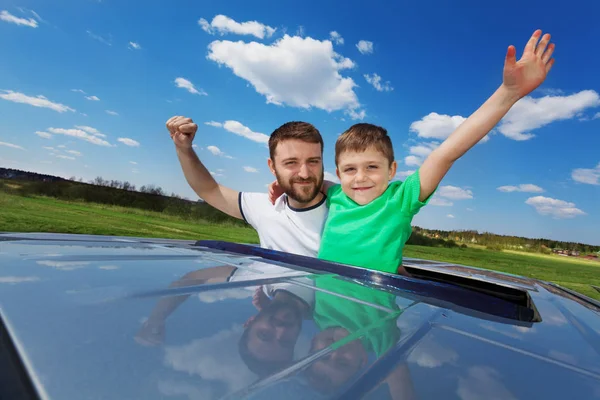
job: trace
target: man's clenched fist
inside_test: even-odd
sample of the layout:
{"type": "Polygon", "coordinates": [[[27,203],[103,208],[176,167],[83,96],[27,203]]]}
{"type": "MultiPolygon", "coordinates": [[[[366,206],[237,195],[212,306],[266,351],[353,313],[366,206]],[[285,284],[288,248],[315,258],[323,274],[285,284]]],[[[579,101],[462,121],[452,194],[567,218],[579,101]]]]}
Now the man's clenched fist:
{"type": "Polygon", "coordinates": [[[174,116],[167,121],[166,125],[172,139],[177,147],[183,149],[188,149],[192,147],[192,142],[195,136],[198,126],[193,122],[191,118],[187,118],[182,116],[174,116]]]}

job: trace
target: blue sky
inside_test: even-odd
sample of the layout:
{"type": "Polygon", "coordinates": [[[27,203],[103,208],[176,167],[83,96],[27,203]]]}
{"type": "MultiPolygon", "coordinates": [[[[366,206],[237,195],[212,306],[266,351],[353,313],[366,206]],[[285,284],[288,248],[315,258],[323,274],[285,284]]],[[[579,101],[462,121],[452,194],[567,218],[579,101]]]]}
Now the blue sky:
{"type": "Polygon", "coordinates": [[[67,0],[58,5],[43,1],[0,1],[0,166],[90,180],[96,177],[129,181],[139,186],[150,183],[192,199],[197,198],[185,181],[164,123],[173,115],[189,116],[200,125],[196,140],[198,156],[221,183],[242,191],[264,191],[273,178],[267,168],[266,138],[277,126],[294,119],[314,123],[325,139],[325,166],[329,176],[335,172],[333,153],[336,136],[359,120],[385,126],[391,135],[399,165],[399,179],[416,169],[431,149],[438,145],[501,84],[503,62],[507,45],[516,45],[518,58],[530,34],[538,28],[553,35],[556,62],[544,85],[517,104],[489,136],[458,161],[443,181],[431,204],[419,213],[413,223],[427,228],[464,229],[600,244],[600,79],[596,70],[600,57],[593,49],[600,30],[594,18],[600,10],[593,2],[544,3],[498,2],[490,4],[472,1],[413,4],[345,2],[343,6],[322,2],[248,2],[240,1],[204,3],[189,1],[136,3],[111,0],[67,0]]]}

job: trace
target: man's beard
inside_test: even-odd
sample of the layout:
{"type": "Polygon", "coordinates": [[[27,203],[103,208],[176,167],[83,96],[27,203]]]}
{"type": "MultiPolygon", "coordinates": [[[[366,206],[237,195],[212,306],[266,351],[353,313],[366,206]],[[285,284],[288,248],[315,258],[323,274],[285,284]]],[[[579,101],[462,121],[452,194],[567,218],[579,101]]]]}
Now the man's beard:
{"type": "Polygon", "coordinates": [[[308,203],[315,199],[320,191],[324,180],[324,170],[321,171],[321,175],[318,180],[312,176],[306,179],[295,177],[291,178],[287,181],[286,181],[280,177],[276,170],[275,171],[276,177],[279,185],[287,196],[299,203],[308,203]],[[298,182],[310,182],[313,184],[300,187],[294,186],[294,184],[298,182]]]}

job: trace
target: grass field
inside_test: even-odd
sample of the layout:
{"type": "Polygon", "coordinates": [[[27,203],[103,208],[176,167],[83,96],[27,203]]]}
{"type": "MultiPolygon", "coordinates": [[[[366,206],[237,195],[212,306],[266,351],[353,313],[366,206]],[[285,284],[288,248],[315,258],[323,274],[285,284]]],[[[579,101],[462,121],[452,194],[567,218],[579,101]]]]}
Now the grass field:
{"type": "MultiPolygon", "coordinates": [[[[253,229],[230,225],[205,223],[197,221],[187,221],[180,218],[159,213],[129,208],[102,205],[89,203],[71,202],[42,197],[23,197],[0,192],[0,231],[72,233],[186,239],[210,239],[250,243],[258,243],[258,236],[253,229]]],[[[416,246],[409,245],[405,247],[404,256],[410,257],[444,261],[500,271],[554,282],[600,300],[600,294],[588,285],[600,286],[600,262],[569,259],[557,256],[512,252],[500,252],[482,249],[470,248],[465,249],[416,246]]]]}

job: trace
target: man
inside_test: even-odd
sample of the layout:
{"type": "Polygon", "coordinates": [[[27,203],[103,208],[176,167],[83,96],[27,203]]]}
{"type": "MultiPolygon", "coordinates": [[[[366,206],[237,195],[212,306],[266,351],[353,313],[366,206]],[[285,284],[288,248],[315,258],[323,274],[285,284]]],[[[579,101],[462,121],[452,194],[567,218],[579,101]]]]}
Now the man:
{"type": "Polygon", "coordinates": [[[247,221],[258,233],[261,247],[302,255],[315,257],[318,253],[323,226],[327,216],[327,208],[324,195],[321,191],[324,176],[323,163],[323,141],[319,131],[311,124],[304,122],[289,122],[276,129],[270,136],[268,166],[286,195],[278,198],[274,205],[270,203],[267,193],[255,193],[239,192],[217,183],[199,159],[192,147],[192,142],[199,127],[190,118],[175,116],[168,120],[166,124],[176,148],[177,155],[187,181],[197,195],[212,206],[229,215],[247,221]]]}
{"type": "MultiPolygon", "coordinates": [[[[325,196],[321,191],[324,175],[322,159],[323,141],[319,132],[313,125],[303,122],[288,122],[274,131],[269,140],[269,153],[268,166],[285,194],[272,205],[266,193],[248,193],[238,192],[217,183],[199,159],[191,146],[198,127],[190,118],[175,116],[168,120],[167,125],[186,179],[196,194],[213,207],[236,218],[243,219],[256,229],[259,235],[261,247],[315,257],[319,248],[321,233],[327,214],[325,196]]],[[[258,288],[255,295],[258,314],[250,319],[239,342],[240,355],[248,367],[260,376],[271,373],[291,361],[303,318],[310,314],[314,301],[314,294],[312,290],[293,285],[281,284],[258,288]]],[[[137,342],[147,345],[157,345],[163,343],[166,319],[187,299],[188,295],[165,298],[160,300],[136,336],[137,342]]],[[[173,283],[173,287],[184,286],[191,280],[200,283],[214,283],[230,281],[251,280],[257,276],[253,269],[222,266],[192,272],[173,283]]],[[[260,263],[255,267],[265,273],[287,270],[278,266],[260,263]]]]}

